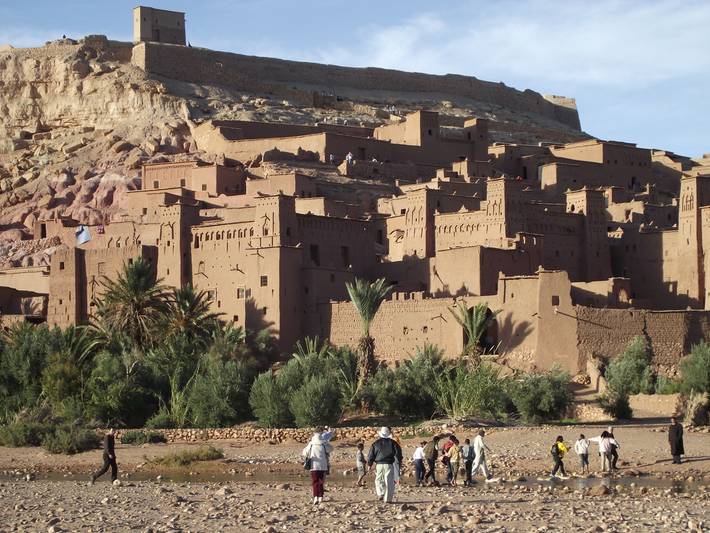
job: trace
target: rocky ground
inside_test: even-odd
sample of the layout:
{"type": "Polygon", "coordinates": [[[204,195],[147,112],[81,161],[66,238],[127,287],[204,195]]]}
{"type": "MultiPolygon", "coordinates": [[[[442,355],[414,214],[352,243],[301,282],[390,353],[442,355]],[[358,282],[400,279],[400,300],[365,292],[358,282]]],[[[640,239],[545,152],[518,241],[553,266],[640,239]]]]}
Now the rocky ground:
{"type": "Polygon", "coordinates": [[[102,483],[92,486],[75,482],[30,481],[0,483],[0,519],[2,531],[269,531],[494,531],[611,531],[626,532],[649,531],[705,531],[710,519],[709,492],[678,493],[671,490],[629,488],[618,491],[600,490],[582,491],[566,487],[505,485],[451,489],[402,487],[394,504],[378,503],[370,487],[361,489],[330,485],[324,503],[314,507],[308,500],[306,486],[286,484],[242,483],[213,484],[193,483],[124,482],[119,486],[102,483]]]}
{"type": "MultiPolygon", "coordinates": [[[[370,475],[367,488],[356,488],[351,470],[356,442],[336,439],[326,501],[315,509],[309,502],[309,487],[298,457],[303,444],[292,441],[278,444],[225,441],[209,442],[225,451],[224,460],[194,465],[183,470],[160,470],[148,462],[151,458],[201,445],[182,443],[136,446],[118,445],[117,454],[121,471],[120,486],[113,486],[106,480],[88,487],[85,476],[101,462],[98,450],[69,457],[50,455],[39,449],[0,449],[0,531],[214,531],[225,530],[283,531],[356,530],[379,531],[436,530],[530,531],[705,531],[710,525],[710,434],[705,430],[685,432],[687,459],[683,465],[672,465],[668,459],[665,426],[621,426],[614,430],[621,444],[621,472],[611,478],[593,477],[553,483],[544,479],[549,465],[547,450],[557,433],[571,441],[582,431],[588,436],[597,435],[603,427],[494,428],[489,431],[490,464],[503,482],[488,485],[479,480],[475,487],[414,488],[410,470],[406,469],[395,505],[376,503],[370,475]]],[[[410,456],[418,439],[403,441],[405,456],[410,456]]],[[[576,471],[575,457],[566,460],[569,471],[576,471]]]]}

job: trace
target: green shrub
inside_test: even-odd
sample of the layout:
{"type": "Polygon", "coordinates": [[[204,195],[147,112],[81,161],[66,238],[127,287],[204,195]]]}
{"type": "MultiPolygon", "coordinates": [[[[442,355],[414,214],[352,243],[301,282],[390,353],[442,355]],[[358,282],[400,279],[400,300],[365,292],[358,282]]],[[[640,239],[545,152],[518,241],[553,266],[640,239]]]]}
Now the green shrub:
{"type": "Polygon", "coordinates": [[[191,389],[189,401],[189,415],[194,427],[223,427],[230,426],[241,420],[245,419],[251,414],[248,407],[249,389],[254,373],[251,366],[240,361],[224,360],[214,357],[208,357],[206,366],[196,378],[191,389]]]}
{"type": "Polygon", "coordinates": [[[598,402],[606,414],[618,419],[632,419],[633,413],[629,403],[629,396],[626,394],[617,392],[612,390],[609,390],[601,395],[598,402]]]}
{"type": "Polygon", "coordinates": [[[252,386],[249,398],[249,403],[260,424],[265,427],[285,427],[293,424],[293,417],[289,408],[289,396],[286,389],[280,383],[280,381],[272,372],[268,371],[259,375],[255,380],[252,386]]]}
{"type": "Polygon", "coordinates": [[[438,411],[447,416],[458,419],[469,417],[485,417],[498,418],[506,415],[510,408],[509,385],[508,380],[501,378],[499,372],[488,364],[477,364],[471,367],[462,361],[452,367],[441,371],[435,378],[434,396],[438,411]]]}
{"type": "Polygon", "coordinates": [[[370,380],[362,393],[366,403],[382,414],[404,418],[430,418],[436,410],[436,404],[434,396],[434,386],[436,379],[444,370],[441,351],[432,346],[426,346],[417,352],[411,360],[405,362],[393,370],[382,367],[370,380]]]}
{"type": "Polygon", "coordinates": [[[650,366],[650,353],[646,342],[643,337],[637,336],[629,343],[624,352],[610,362],[605,372],[605,378],[610,389],[621,395],[629,395],[642,393],[651,395],[655,390],[655,376],[650,366]]]}
{"type": "Polygon", "coordinates": [[[334,425],[338,420],[342,412],[340,390],[335,382],[325,377],[311,377],[294,393],[290,401],[289,406],[298,427],[309,427],[323,425],[334,425]]]}
{"type": "Polygon", "coordinates": [[[557,369],[548,372],[527,374],[513,384],[511,388],[512,401],[516,409],[526,422],[535,424],[549,420],[556,420],[562,418],[572,403],[572,395],[568,387],[569,375],[557,369]]]}
{"type": "Polygon", "coordinates": [[[165,443],[167,441],[164,435],[158,432],[139,430],[134,430],[121,433],[120,441],[124,444],[140,445],[150,443],[165,443]]]}
{"type": "Polygon", "coordinates": [[[184,467],[196,462],[218,460],[224,457],[223,451],[212,446],[202,446],[194,450],[189,450],[168,454],[162,457],[156,458],[151,461],[154,464],[166,467],[184,467]]]}
{"type": "Polygon", "coordinates": [[[0,445],[12,447],[39,446],[50,429],[49,425],[43,422],[19,420],[0,428],[0,445]]]}
{"type": "Polygon", "coordinates": [[[673,394],[677,393],[681,391],[682,383],[680,380],[675,380],[667,378],[664,376],[659,376],[656,378],[655,393],[657,394],[664,395],[673,394]]]}
{"type": "Polygon", "coordinates": [[[172,429],[176,427],[176,425],[171,416],[168,412],[162,409],[146,421],[145,427],[149,429],[172,429]]]}
{"type": "Polygon", "coordinates": [[[42,447],[52,454],[74,454],[97,448],[101,444],[101,439],[96,432],[84,428],[80,426],[70,425],[61,425],[54,428],[46,434],[42,442],[42,447]]]}
{"type": "Polygon", "coordinates": [[[681,361],[682,384],[681,387],[684,393],[689,394],[692,392],[701,393],[710,393],[710,344],[704,341],[692,347],[691,354],[681,361]]]}

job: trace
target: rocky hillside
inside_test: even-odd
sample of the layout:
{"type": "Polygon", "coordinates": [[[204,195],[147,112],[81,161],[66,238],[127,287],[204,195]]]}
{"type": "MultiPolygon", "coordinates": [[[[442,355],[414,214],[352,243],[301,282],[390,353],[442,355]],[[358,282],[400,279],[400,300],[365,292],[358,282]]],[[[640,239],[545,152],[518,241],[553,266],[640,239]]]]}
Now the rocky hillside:
{"type": "Polygon", "coordinates": [[[18,241],[29,238],[35,220],[69,216],[89,224],[107,222],[118,216],[125,207],[126,191],[139,187],[139,168],[142,163],[198,157],[211,162],[218,154],[200,153],[191,136],[191,127],[207,119],[234,119],[311,124],[321,121],[373,125],[400,119],[391,114],[393,105],[399,115],[421,107],[441,112],[443,126],[459,126],[465,117],[482,116],[500,122],[491,129],[492,140],[535,142],[542,140],[563,142],[584,138],[586,134],[548,118],[472,100],[451,102],[428,93],[395,100],[390,93],[386,101],[378,102],[376,96],[351,95],[314,108],[265,94],[250,93],[215,85],[203,85],[152,75],[131,63],[132,44],[113,42],[101,36],[91,36],[77,42],[68,39],[47,43],[44,47],[31,49],[0,48],[0,240],[12,241],[0,246],[0,266],[27,264],[27,254],[42,254],[35,244],[23,254],[18,241]]]}

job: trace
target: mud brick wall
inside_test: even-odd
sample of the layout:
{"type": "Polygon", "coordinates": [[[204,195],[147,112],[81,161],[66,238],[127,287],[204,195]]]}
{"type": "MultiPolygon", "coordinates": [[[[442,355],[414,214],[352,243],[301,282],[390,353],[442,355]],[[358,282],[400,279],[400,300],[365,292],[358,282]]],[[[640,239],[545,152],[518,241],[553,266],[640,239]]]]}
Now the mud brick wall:
{"type": "Polygon", "coordinates": [[[577,324],[578,348],[581,356],[587,359],[593,356],[609,359],[619,355],[635,336],[643,336],[648,342],[653,354],[652,364],[662,373],[671,375],[677,373],[679,360],[690,351],[693,345],[710,336],[710,311],[666,311],[602,309],[577,306],[576,310],[578,319],[577,324]]]}
{"type": "Polygon", "coordinates": [[[287,91],[293,92],[293,96],[322,87],[356,90],[433,93],[470,98],[520,111],[539,114],[579,130],[580,124],[577,110],[566,101],[563,106],[549,101],[540,94],[530,90],[520,91],[502,84],[479,80],[474,77],[455,75],[435,75],[405,72],[376,68],[352,68],[250,56],[191,47],[178,46],[159,43],[139,43],[134,47],[132,63],[149,73],[186,82],[221,85],[240,90],[273,92],[284,96],[287,91]]]}

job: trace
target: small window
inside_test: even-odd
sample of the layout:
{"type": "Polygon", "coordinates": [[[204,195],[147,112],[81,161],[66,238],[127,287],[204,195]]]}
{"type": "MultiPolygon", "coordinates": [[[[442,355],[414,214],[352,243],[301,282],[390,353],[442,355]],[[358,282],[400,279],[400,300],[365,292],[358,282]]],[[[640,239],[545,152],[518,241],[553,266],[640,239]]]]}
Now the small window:
{"type": "Polygon", "coordinates": [[[186,181],[183,177],[181,180],[180,178],[180,185],[181,187],[185,187],[186,183],[186,181]]]}
{"type": "Polygon", "coordinates": [[[207,191],[207,186],[206,184],[202,184],[201,189],[203,191],[207,191]]]}
{"type": "Polygon", "coordinates": [[[149,214],[148,213],[148,209],[147,208],[143,208],[142,210],[142,214],[145,215],[149,214]]]}
{"type": "Polygon", "coordinates": [[[319,246],[311,243],[310,248],[310,256],[311,262],[318,266],[320,265],[319,248],[319,246]]]}
{"type": "Polygon", "coordinates": [[[263,307],[262,312],[263,315],[266,315],[267,313],[267,307],[263,307]]]}
{"type": "Polygon", "coordinates": [[[383,229],[382,231],[381,229],[377,231],[377,243],[379,244],[383,244],[383,229]]]}
{"type": "Polygon", "coordinates": [[[207,292],[208,300],[210,301],[214,301],[216,297],[216,291],[214,290],[210,290],[207,292]]]}
{"type": "Polygon", "coordinates": [[[349,248],[346,246],[341,246],[341,257],[343,264],[344,268],[350,266],[349,248]]]}
{"type": "Polygon", "coordinates": [[[431,136],[433,135],[433,131],[432,129],[428,129],[428,135],[431,136]]]}
{"type": "Polygon", "coordinates": [[[233,318],[233,322],[238,322],[239,320],[239,319],[238,315],[234,315],[233,318]]]}
{"type": "Polygon", "coordinates": [[[60,262],[59,264],[59,268],[60,270],[64,270],[65,266],[65,263],[64,262],[60,262]]]}
{"type": "Polygon", "coordinates": [[[260,286],[264,287],[267,286],[268,286],[268,276],[261,276],[260,279],[260,286]]]}
{"type": "Polygon", "coordinates": [[[97,271],[99,275],[105,275],[105,262],[99,262],[97,266],[97,271]]]}
{"type": "Polygon", "coordinates": [[[554,308],[555,307],[559,306],[560,301],[558,295],[553,295],[551,298],[551,304],[554,308]]]}
{"type": "Polygon", "coordinates": [[[406,209],[401,209],[400,212],[401,216],[402,215],[406,214],[406,209]]]}
{"type": "Polygon", "coordinates": [[[245,296],[245,290],[243,287],[239,287],[238,289],[237,287],[237,298],[239,299],[243,299],[245,296]]]}
{"type": "Polygon", "coordinates": [[[59,299],[59,305],[63,305],[63,300],[61,299],[59,299]]]}
{"type": "Polygon", "coordinates": [[[158,182],[160,181],[156,180],[154,181],[153,182],[153,188],[159,188],[160,183],[158,182]]]}

